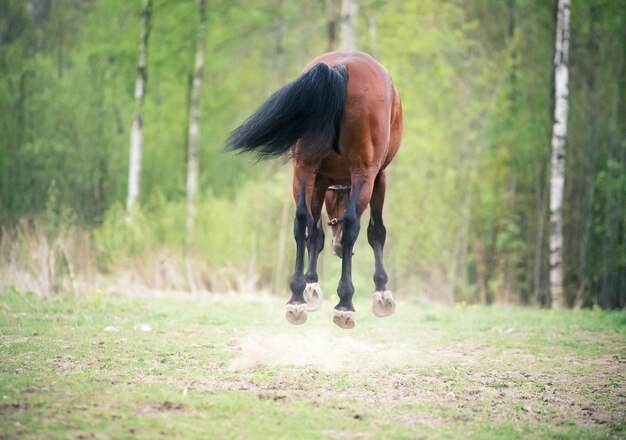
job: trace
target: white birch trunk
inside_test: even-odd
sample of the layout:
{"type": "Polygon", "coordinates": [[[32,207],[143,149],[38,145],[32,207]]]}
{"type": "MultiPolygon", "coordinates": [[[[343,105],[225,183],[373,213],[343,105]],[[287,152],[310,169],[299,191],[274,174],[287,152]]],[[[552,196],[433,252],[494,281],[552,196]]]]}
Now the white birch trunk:
{"type": "Polygon", "coordinates": [[[128,189],[126,208],[129,215],[136,204],[139,196],[143,140],[143,119],[142,108],[146,90],[147,78],[147,63],[148,41],[150,30],[150,20],[152,5],[152,0],[143,0],[141,15],[141,25],[142,31],[139,42],[139,59],[137,67],[137,75],[134,94],[135,100],[135,109],[131,129],[128,189]]]}
{"type": "Polygon", "coordinates": [[[199,20],[197,32],[197,39],[195,60],[193,76],[190,94],[190,103],[188,137],[187,166],[187,180],[186,184],[187,194],[187,209],[186,234],[187,246],[190,241],[196,213],[196,203],[198,188],[198,161],[200,130],[200,99],[204,61],[204,56],[206,41],[206,18],[207,10],[206,0],[198,0],[199,8],[199,20]]]}
{"type": "Polygon", "coordinates": [[[357,48],[357,28],[358,0],[342,0],[341,11],[340,36],[340,50],[346,52],[355,51],[357,48]]]}
{"type": "Polygon", "coordinates": [[[197,294],[198,290],[187,253],[191,241],[196,212],[196,204],[198,188],[198,161],[200,130],[200,100],[204,61],[204,56],[206,41],[206,23],[207,7],[206,0],[198,0],[199,12],[195,61],[190,94],[190,102],[188,136],[187,165],[187,179],[186,183],[187,197],[186,201],[187,207],[185,257],[188,281],[192,291],[197,294]]]}
{"type": "Polygon", "coordinates": [[[550,269],[549,279],[552,308],[559,308],[563,306],[563,226],[562,207],[564,191],[565,169],[565,145],[567,130],[568,104],[568,60],[570,16],[570,0],[558,0],[554,66],[555,78],[555,98],[554,121],[551,142],[550,208],[550,216],[549,255],[550,269]]]}

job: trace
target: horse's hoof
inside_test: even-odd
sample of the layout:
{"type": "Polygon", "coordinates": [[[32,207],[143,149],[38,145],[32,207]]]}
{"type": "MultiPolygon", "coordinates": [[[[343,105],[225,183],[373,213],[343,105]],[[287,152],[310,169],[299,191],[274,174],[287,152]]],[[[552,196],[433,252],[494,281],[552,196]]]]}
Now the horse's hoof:
{"type": "Polygon", "coordinates": [[[384,291],[376,291],[372,296],[372,310],[375,316],[380,317],[384,317],[392,315],[395,311],[396,305],[391,291],[386,290],[384,291]]]}
{"type": "Polygon", "coordinates": [[[355,325],[355,311],[344,311],[335,309],[333,312],[333,322],[340,327],[346,329],[352,329],[355,325]]]}
{"type": "Polygon", "coordinates": [[[307,304],[286,304],[286,318],[291,324],[296,325],[300,325],[304,324],[307,320],[307,315],[306,311],[307,307],[307,304]]]}
{"type": "Polygon", "coordinates": [[[323,298],[321,289],[320,285],[316,282],[312,283],[307,283],[303,294],[305,300],[307,304],[307,311],[311,312],[315,312],[321,308],[323,298]]]}

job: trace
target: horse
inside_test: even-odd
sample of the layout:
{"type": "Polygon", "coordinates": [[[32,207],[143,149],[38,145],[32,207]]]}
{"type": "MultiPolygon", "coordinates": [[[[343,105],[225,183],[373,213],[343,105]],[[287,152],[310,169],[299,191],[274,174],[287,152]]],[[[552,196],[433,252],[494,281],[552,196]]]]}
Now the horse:
{"type": "Polygon", "coordinates": [[[366,235],[375,255],[374,292],[372,299],[372,311],[378,317],[393,315],[396,307],[392,292],[387,289],[388,276],[383,264],[383,249],[387,232],[383,220],[383,207],[386,189],[386,169],[398,151],[401,143],[403,122],[400,96],[386,68],[368,54],[361,52],[329,52],[314,58],[295,80],[274,93],[253,114],[231,133],[226,142],[226,150],[253,153],[260,159],[291,156],[293,164],[293,194],[296,206],[294,225],[296,256],[294,271],[289,282],[291,296],[286,305],[286,318],[291,324],[300,325],[307,321],[307,312],[319,311],[322,301],[322,292],[318,282],[317,259],[324,246],[324,233],[320,214],[324,204],[330,221],[333,251],[342,261],[341,275],[337,289],[339,300],[333,311],[333,322],[341,328],[350,329],[355,326],[355,311],[352,300],[355,289],[352,282],[352,262],[353,248],[360,231],[360,218],[369,204],[371,213],[366,235]],[[304,273],[305,247],[308,254],[308,270],[304,273]]]}

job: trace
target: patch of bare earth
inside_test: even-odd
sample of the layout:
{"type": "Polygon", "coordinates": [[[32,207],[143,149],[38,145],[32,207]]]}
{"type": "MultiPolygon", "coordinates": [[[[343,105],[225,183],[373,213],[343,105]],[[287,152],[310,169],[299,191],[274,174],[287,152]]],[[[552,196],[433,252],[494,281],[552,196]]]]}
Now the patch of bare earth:
{"type": "Polygon", "coordinates": [[[176,403],[169,401],[164,401],[159,403],[143,405],[139,408],[139,412],[143,414],[155,414],[173,411],[183,411],[187,409],[185,405],[181,403],[176,403]]]}
{"type": "Polygon", "coordinates": [[[278,401],[297,399],[318,402],[344,402],[348,405],[386,412],[391,421],[409,426],[420,424],[435,427],[448,423],[478,418],[493,421],[522,421],[530,423],[569,424],[580,426],[604,426],[619,430],[626,425],[626,359],[619,356],[571,358],[565,368],[547,358],[538,358],[532,354],[513,351],[492,357],[494,349],[488,346],[468,343],[445,348],[419,347],[398,343],[369,342],[347,336],[339,337],[312,333],[299,340],[280,334],[259,334],[238,340],[238,356],[231,362],[227,378],[195,381],[186,391],[200,390],[207,391],[230,390],[255,394],[259,399],[278,401]],[[255,373],[269,367],[278,367],[270,377],[259,380],[255,373]]]}

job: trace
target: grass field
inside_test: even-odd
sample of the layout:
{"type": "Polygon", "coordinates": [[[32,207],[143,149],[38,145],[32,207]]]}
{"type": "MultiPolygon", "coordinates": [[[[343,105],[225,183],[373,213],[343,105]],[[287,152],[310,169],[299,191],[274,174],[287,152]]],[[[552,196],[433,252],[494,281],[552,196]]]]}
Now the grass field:
{"type": "Polygon", "coordinates": [[[367,298],[357,302],[357,324],[354,330],[341,330],[331,323],[331,300],[299,327],[290,326],[284,318],[283,300],[267,298],[250,299],[138,298],[94,294],[87,297],[40,297],[8,290],[0,295],[0,438],[204,438],[208,439],[351,438],[624,438],[626,434],[626,313],[594,310],[553,312],[546,310],[456,305],[453,309],[400,301],[395,316],[381,319],[372,316],[367,298]]]}

